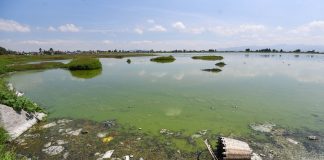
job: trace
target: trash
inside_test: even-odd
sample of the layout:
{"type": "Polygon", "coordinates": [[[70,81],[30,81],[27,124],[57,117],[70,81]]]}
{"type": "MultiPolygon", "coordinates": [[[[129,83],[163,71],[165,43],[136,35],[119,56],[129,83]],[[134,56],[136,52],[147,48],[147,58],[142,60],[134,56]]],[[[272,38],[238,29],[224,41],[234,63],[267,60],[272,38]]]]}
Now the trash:
{"type": "Polygon", "coordinates": [[[113,137],[109,136],[102,139],[103,144],[104,143],[109,143],[112,139],[113,141],[113,137]]]}
{"type": "Polygon", "coordinates": [[[293,144],[298,145],[296,144],[300,143],[290,138],[286,138],[288,142],[292,143],[293,144]]]}
{"type": "Polygon", "coordinates": [[[128,155],[127,155],[122,158],[125,160],[130,160],[130,156],[128,155]]]}
{"type": "Polygon", "coordinates": [[[97,133],[97,137],[102,138],[106,136],[108,134],[106,133],[97,133]]]}
{"type": "Polygon", "coordinates": [[[277,126],[274,124],[269,123],[265,123],[263,124],[251,124],[250,126],[253,130],[266,133],[270,133],[272,131],[273,127],[277,126]]]}
{"type": "Polygon", "coordinates": [[[221,159],[233,159],[242,160],[251,159],[252,154],[252,150],[247,143],[242,141],[230,138],[222,137],[221,136],[218,140],[217,152],[219,157],[221,157],[221,159]]]}
{"type": "Polygon", "coordinates": [[[308,140],[317,140],[319,139],[315,136],[308,136],[308,138],[307,136],[308,140]]]}
{"type": "Polygon", "coordinates": [[[67,132],[67,134],[75,136],[77,136],[81,133],[82,129],[78,129],[73,131],[67,132]]]}
{"type": "Polygon", "coordinates": [[[51,146],[47,148],[42,150],[42,151],[51,156],[54,155],[60,154],[64,149],[64,147],[60,146],[51,146]]]}
{"type": "Polygon", "coordinates": [[[102,158],[104,159],[109,158],[111,158],[112,154],[113,154],[114,150],[110,150],[106,152],[105,152],[102,158]]]}

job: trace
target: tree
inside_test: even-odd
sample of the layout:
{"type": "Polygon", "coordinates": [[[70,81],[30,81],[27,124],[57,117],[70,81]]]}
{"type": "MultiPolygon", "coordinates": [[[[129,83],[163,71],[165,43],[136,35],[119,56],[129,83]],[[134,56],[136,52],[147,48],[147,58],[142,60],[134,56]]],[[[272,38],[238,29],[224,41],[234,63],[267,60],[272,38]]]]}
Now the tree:
{"type": "Polygon", "coordinates": [[[42,48],[39,48],[39,53],[42,53],[42,48]]]}
{"type": "Polygon", "coordinates": [[[296,49],[296,50],[292,52],[299,53],[302,51],[300,49],[296,49]]]}
{"type": "Polygon", "coordinates": [[[250,52],[251,51],[250,48],[248,48],[244,50],[246,51],[244,52],[250,52]]]}
{"type": "Polygon", "coordinates": [[[6,49],[2,47],[0,47],[0,55],[8,54],[6,49]]]}

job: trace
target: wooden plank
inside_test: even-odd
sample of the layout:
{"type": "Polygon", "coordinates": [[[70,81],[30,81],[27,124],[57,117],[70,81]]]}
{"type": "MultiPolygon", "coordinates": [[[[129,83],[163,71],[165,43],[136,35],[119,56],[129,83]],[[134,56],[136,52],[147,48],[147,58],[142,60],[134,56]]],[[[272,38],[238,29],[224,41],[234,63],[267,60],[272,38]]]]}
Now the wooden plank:
{"type": "Polygon", "coordinates": [[[213,159],[214,160],[218,160],[212,149],[211,145],[209,144],[207,138],[204,142],[213,159]]]}

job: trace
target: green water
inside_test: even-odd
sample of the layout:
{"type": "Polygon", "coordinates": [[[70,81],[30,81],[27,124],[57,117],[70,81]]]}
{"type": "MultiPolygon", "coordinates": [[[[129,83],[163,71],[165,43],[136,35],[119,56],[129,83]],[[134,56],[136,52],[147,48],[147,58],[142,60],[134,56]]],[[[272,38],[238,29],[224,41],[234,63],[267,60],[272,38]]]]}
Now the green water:
{"type": "Polygon", "coordinates": [[[222,72],[216,73],[200,71],[201,69],[214,68],[217,61],[194,60],[190,58],[193,54],[175,54],[176,62],[165,64],[151,62],[149,57],[137,57],[131,58],[131,64],[127,64],[126,59],[100,59],[103,65],[102,71],[95,72],[88,76],[78,73],[71,73],[67,70],[59,69],[54,70],[21,72],[12,75],[9,80],[17,89],[49,111],[51,118],[65,117],[89,119],[99,121],[115,119],[121,124],[134,126],[152,134],[159,134],[160,129],[164,128],[176,131],[182,130],[189,135],[203,129],[207,129],[215,133],[245,135],[250,132],[249,124],[257,122],[271,122],[281,126],[293,129],[307,128],[318,131],[324,131],[324,55],[316,55],[312,57],[306,54],[302,54],[298,57],[287,55],[262,56],[261,54],[252,54],[248,56],[238,53],[223,53],[224,61],[227,65],[222,68],[222,72]]]}

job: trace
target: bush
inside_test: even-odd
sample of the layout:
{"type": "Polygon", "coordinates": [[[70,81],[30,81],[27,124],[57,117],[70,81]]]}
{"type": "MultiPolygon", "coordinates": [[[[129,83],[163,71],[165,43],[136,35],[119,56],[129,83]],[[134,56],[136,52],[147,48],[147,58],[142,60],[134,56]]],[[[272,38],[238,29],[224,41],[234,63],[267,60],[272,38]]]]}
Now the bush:
{"type": "Polygon", "coordinates": [[[215,60],[221,60],[224,58],[221,56],[193,56],[192,59],[208,60],[214,61],[215,60]]]}
{"type": "Polygon", "coordinates": [[[221,69],[217,68],[214,68],[210,69],[202,69],[202,71],[212,72],[217,73],[223,71],[221,69]]]}
{"type": "Polygon", "coordinates": [[[0,103],[11,107],[17,111],[21,111],[22,109],[28,112],[43,112],[43,109],[41,108],[36,104],[31,101],[27,98],[22,96],[18,97],[14,92],[15,91],[10,91],[7,87],[6,82],[2,79],[0,79],[0,103]]]}
{"type": "Polygon", "coordinates": [[[70,63],[67,64],[67,68],[71,70],[86,70],[101,69],[102,67],[102,65],[100,61],[98,60],[100,59],[94,58],[87,58],[83,57],[81,58],[77,58],[73,59],[70,63]]]}
{"type": "Polygon", "coordinates": [[[170,63],[176,60],[173,56],[163,56],[159,57],[153,58],[150,60],[156,62],[161,63],[170,63]]]}

